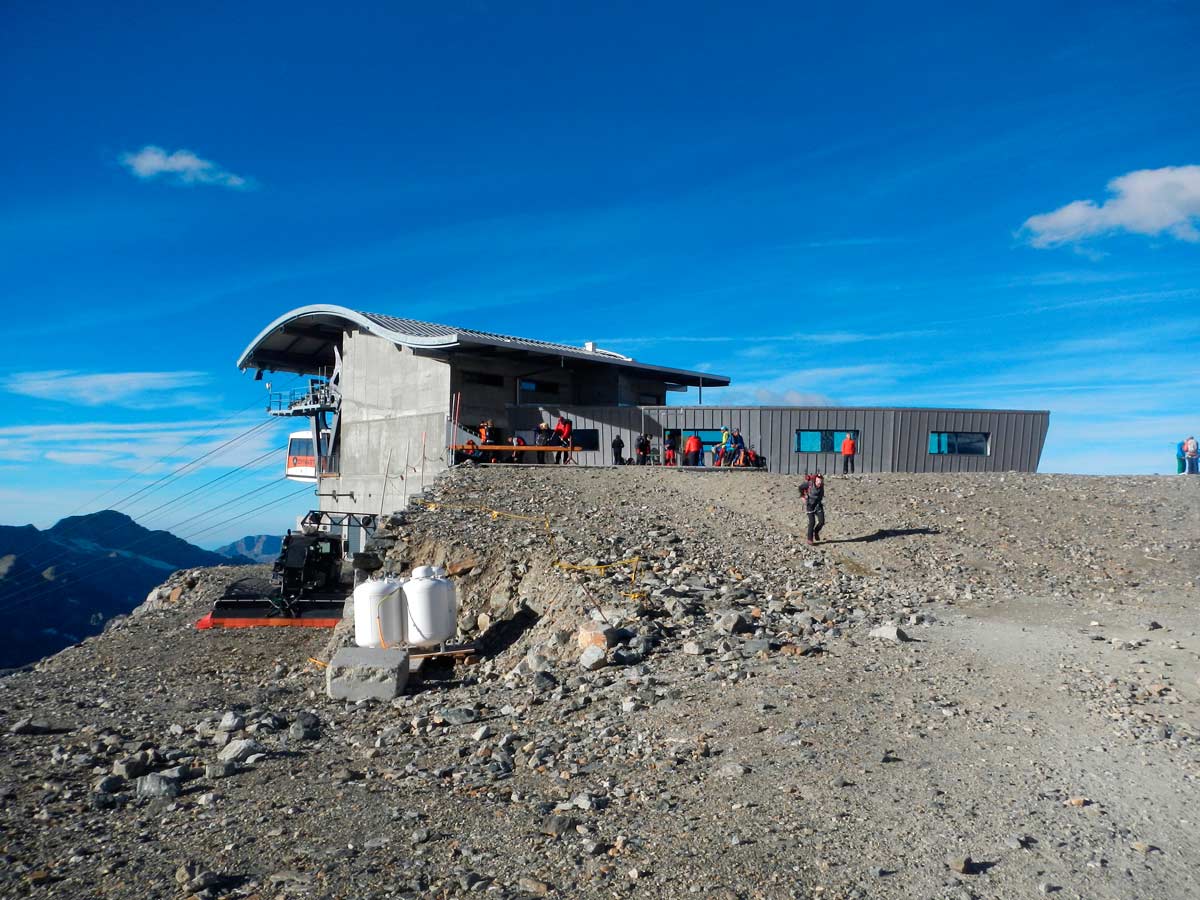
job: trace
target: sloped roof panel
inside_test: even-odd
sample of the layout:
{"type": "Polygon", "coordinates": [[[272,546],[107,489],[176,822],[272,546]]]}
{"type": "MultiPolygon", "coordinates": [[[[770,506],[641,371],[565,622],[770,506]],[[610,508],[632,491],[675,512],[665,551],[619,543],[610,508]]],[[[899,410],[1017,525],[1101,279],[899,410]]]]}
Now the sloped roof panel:
{"type": "Polygon", "coordinates": [[[451,351],[480,346],[488,346],[543,355],[564,357],[639,371],[673,384],[721,386],[729,384],[729,378],[719,375],[645,364],[613,351],[580,347],[444,325],[374,313],[356,311],[336,305],[312,305],[290,311],[269,324],[249,345],[238,360],[239,369],[258,368],[274,370],[314,372],[331,359],[334,333],[348,326],[355,327],[403,346],[451,351]]]}

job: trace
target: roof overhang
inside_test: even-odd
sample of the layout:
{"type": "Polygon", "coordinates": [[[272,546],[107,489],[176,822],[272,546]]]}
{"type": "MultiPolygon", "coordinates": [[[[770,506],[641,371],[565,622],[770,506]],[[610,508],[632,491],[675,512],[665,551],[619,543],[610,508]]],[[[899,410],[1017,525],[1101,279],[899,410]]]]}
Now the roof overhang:
{"type": "Polygon", "coordinates": [[[615,367],[674,385],[720,387],[731,383],[726,376],[645,364],[611,351],[588,349],[430,324],[359,312],[337,305],[311,305],[295,309],[277,318],[261,331],[242,353],[237,364],[239,368],[314,374],[332,368],[342,333],[351,327],[414,350],[476,352],[577,361],[585,364],[615,367]]]}

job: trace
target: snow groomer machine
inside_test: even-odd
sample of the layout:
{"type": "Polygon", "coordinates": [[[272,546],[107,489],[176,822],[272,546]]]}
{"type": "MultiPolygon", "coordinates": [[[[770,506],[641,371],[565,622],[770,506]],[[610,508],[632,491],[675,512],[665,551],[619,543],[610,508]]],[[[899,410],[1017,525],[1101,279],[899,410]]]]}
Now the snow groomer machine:
{"type": "Polygon", "coordinates": [[[332,628],[341,620],[344,602],[351,586],[345,582],[344,568],[350,545],[344,534],[351,528],[358,527],[368,536],[374,533],[378,517],[371,514],[341,513],[312,510],[301,518],[296,529],[288,531],[268,578],[250,577],[235,582],[217,602],[211,612],[197,623],[198,628],[282,626],[332,628]]]}

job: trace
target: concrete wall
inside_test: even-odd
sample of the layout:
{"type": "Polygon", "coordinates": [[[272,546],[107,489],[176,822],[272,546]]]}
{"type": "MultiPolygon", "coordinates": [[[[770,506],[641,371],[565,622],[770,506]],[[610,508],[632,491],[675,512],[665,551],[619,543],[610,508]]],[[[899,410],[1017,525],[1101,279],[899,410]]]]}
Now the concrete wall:
{"type": "Polygon", "coordinates": [[[420,490],[422,469],[426,485],[446,466],[446,447],[451,377],[451,365],[446,357],[403,348],[381,338],[349,330],[343,336],[343,364],[340,385],[342,393],[337,459],[341,476],[322,478],[317,491],[324,496],[336,492],[339,497],[320,496],[321,509],[334,511],[387,512],[406,506],[408,496],[420,490]],[[426,448],[422,457],[422,439],[426,448]]]}
{"type": "Polygon", "coordinates": [[[790,474],[841,469],[839,453],[797,453],[794,448],[796,430],[852,430],[860,432],[856,470],[862,472],[1036,471],[1048,427],[1047,412],[879,408],[795,407],[573,407],[564,405],[510,410],[510,415],[523,434],[542,420],[552,425],[560,413],[573,420],[575,429],[598,429],[600,451],[578,454],[580,464],[604,465],[612,463],[611,440],[617,433],[623,437],[626,456],[632,455],[637,433],[649,433],[658,447],[666,429],[694,430],[718,430],[722,425],[740,429],[747,444],[767,456],[770,471],[790,474]],[[986,457],[928,454],[929,431],[989,432],[991,450],[986,457]]]}

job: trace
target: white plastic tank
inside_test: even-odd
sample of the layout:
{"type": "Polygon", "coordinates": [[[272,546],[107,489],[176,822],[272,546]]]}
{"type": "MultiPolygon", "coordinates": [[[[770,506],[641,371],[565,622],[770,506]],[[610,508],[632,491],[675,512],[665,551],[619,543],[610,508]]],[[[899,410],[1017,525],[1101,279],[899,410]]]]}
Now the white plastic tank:
{"type": "Polygon", "coordinates": [[[400,645],[406,642],[403,582],[392,578],[366,580],[354,589],[353,596],[355,623],[355,642],[360,647],[378,647],[400,645]]]}
{"type": "Polygon", "coordinates": [[[403,591],[405,599],[408,644],[413,647],[427,647],[437,645],[452,639],[457,629],[457,603],[455,587],[447,578],[437,576],[437,570],[429,566],[421,566],[413,569],[412,577],[404,583],[403,591]]]}

